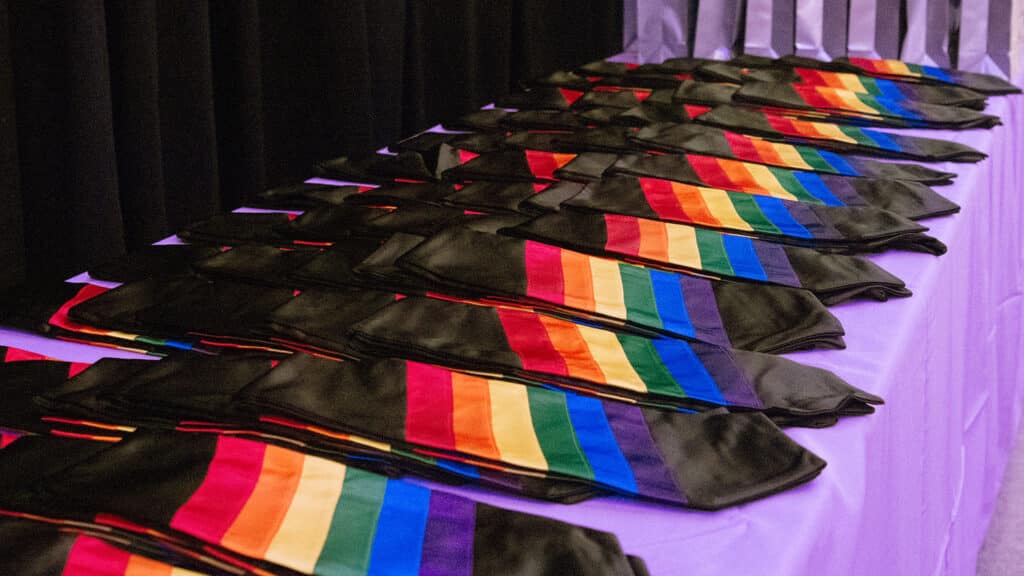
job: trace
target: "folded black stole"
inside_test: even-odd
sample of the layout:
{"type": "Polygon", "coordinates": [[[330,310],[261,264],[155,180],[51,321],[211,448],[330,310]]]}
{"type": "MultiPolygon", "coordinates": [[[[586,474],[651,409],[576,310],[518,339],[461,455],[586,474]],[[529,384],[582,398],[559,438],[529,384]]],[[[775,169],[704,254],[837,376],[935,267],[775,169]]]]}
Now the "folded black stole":
{"type": "Polygon", "coordinates": [[[633,327],[657,334],[689,338],[724,346],[773,353],[809,347],[826,348],[842,347],[842,327],[817,299],[807,291],[783,287],[718,281],[611,261],[531,241],[477,232],[463,228],[454,228],[414,245],[397,260],[399,266],[436,284],[442,292],[448,286],[457,293],[476,293],[487,299],[496,299],[602,323],[610,327],[633,327]]]}
{"type": "Polygon", "coordinates": [[[831,206],[872,206],[890,211],[911,219],[920,219],[958,212],[960,207],[919,182],[884,179],[851,177],[780,168],[742,161],[695,154],[635,155],[622,156],[604,173],[661,179],[732,191],[831,206]]]}
{"type": "Polygon", "coordinates": [[[393,356],[486,374],[496,374],[576,389],[603,397],[620,398],[653,405],[694,409],[727,406],[742,410],[754,409],[800,418],[872,411],[869,405],[882,400],[849,385],[830,372],[805,366],[771,355],[737,351],[708,344],[668,338],[648,338],[601,329],[522,310],[498,309],[424,298],[409,298],[398,301],[352,327],[349,342],[369,356],[393,356]],[[762,389],[765,396],[782,402],[777,405],[765,405],[761,399],[762,389]],[[747,368],[754,365],[761,378],[753,379],[747,376],[747,368]],[[762,369],[769,364],[778,370],[762,369]]]}
{"type": "Polygon", "coordinates": [[[811,290],[826,306],[854,298],[871,298],[884,301],[891,297],[903,297],[911,295],[902,281],[871,262],[855,256],[822,253],[805,247],[788,246],[706,229],[620,215],[562,211],[538,217],[527,223],[504,229],[502,233],[628,262],[674,271],[699,274],[719,278],[774,284],[811,290]]]}
{"type": "MultiPolygon", "coordinates": [[[[501,509],[272,445],[228,436],[178,434],[139,432],[87,459],[66,461],[51,474],[37,474],[31,483],[2,498],[19,510],[56,511],[100,522],[118,522],[116,517],[176,537],[187,537],[273,570],[277,566],[303,574],[332,574],[348,572],[478,574],[558,574],[563,568],[576,573],[634,575],[631,563],[612,534],[501,509]]],[[[6,468],[7,453],[0,453],[0,469],[6,468]]]]}
{"type": "Polygon", "coordinates": [[[586,181],[599,179],[604,172],[617,159],[614,154],[591,152],[576,154],[552,152],[533,150],[508,151],[464,157],[464,163],[444,171],[443,178],[448,181],[475,181],[480,180],[514,182],[553,182],[560,179],[586,181]]]}
{"type": "Polygon", "coordinates": [[[504,462],[549,474],[568,476],[621,493],[701,509],[716,509],[782,490],[815,476],[825,464],[780,433],[762,414],[711,412],[693,414],[656,410],[580,396],[572,393],[469,375],[411,361],[387,359],[367,363],[337,362],[296,354],[241,392],[238,400],[260,413],[284,414],[315,425],[420,446],[420,451],[504,462]]]}
{"type": "Polygon", "coordinates": [[[733,192],[652,178],[608,177],[583,187],[580,193],[562,202],[561,206],[606,213],[618,214],[738,232],[777,242],[852,253],[876,251],[891,248],[912,250],[940,254],[945,253],[945,246],[938,240],[924,234],[926,227],[891,212],[868,206],[832,206],[784,200],[775,197],[733,192]]]}
{"type": "Polygon", "coordinates": [[[960,162],[976,162],[986,158],[986,154],[971,147],[957,142],[897,134],[853,126],[799,119],[775,113],[723,104],[697,117],[697,122],[781,142],[802,143],[862,155],[935,162],[943,161],[960,162]]]}
{"type": "Polygon", "coordinates": [[[649,148],[671,152],[691,153],[769,165],[782,168],[848,176],[914,181],[929,184],[949,184],[957,174],[935,170],[914,164],[882,162],[837,154],[809,146],[776,143],[700,124],[658,124],[649,126],[629,135],[632,140],[649,148]]]}

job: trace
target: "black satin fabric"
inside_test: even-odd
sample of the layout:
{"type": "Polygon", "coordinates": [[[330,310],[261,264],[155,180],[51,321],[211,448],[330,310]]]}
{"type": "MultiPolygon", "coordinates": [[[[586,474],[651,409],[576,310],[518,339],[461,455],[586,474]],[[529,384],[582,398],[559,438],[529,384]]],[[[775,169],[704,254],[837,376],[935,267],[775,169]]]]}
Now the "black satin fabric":
{"type": "MultiPolygon", "coordinates": [[[[986,74],[943,68],[943,72],[951,78],[955,86],[961,86],[985,94],[995,95],[1021,93],[1020,88],[996,76],[986,74]]],[[[780,59],[784,63],[831,70],[858,73],[864,73],[863,69],[850,63],[847,58],[841,57],[831,62],[823,62],[812,59],[789,56],[780,59]]],[[[926,84],[949,85],[943,82],[926,78],[912,77],[914,78],[897,77],[893,79],[903,79],[920,82],[926,84]]]]}

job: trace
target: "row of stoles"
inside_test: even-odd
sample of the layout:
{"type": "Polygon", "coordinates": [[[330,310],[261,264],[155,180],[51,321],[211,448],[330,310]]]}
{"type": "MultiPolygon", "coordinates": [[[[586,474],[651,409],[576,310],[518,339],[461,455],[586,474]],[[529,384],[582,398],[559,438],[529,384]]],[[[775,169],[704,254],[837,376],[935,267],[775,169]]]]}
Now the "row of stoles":
{"type": "Polygon", "coordinates": [[[366,185],[300,185],[267,191],[259,204],[292,213],[222,215],[180,233],[187,246],[155,246],[89,271],[94,278],[123,284],[112,290],[93,285],[29,287],[4,299],[0,322],[62,338],[168,356],[158,362],[104,360],[92,366],[43,360],[14,349],[1,352],[0,380],[10,401],[0,407],[1,525],[9,545],[10,573],[56,573],[59,566],[110,566],[110,573],[527,573],[643,573],[642,562],[624,555],[613,536],[477,504],[386,477],[407,473],[443,482],[479,484],[564,503],[612,493],[694,508],[716,509],[775,493],[815,477],[825,463],[787,438],[776,425],[827,426],[843,416],[870,413],[881,400],[823,371],[771,355],[805,348],[842,348],[842,328],[825,306],[853,298],[908,296],[903,282],[855,253],[900,249],[942,254],[946,248],[915,221],[959,210],[927,186],[949,183],[952,173],[852,156],[974,162],[985,154],[957,143],[893,134],[859,126],[980,127],[999,122],[981,113],[986,95],[1016,90],[989,77],[883,61],[774,61],[746,57],[728,64],[686,59],[644,66],[599,62],[539,80],[495,109],[471,114],[448,126],[471,133],[426,133],[393,146],[395,153],[320,163],[322,175],[366,185]],[[42,546],[49,552],[42,572],[25,554],[42,546]]]}

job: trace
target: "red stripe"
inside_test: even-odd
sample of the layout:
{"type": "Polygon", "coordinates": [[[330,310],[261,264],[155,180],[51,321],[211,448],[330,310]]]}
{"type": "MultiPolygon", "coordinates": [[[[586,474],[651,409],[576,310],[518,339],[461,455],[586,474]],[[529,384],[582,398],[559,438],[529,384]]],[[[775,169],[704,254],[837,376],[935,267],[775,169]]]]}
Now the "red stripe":
{"type": "Polygon", "coordinates": [[[833,104],[826,98],[819,93],[816,87],[811,86],[791,85],[796,93],[807,103],[814,108],[823,109],[835,109],[838,107],[833,104]]]}
{"type": "Polygon", "coordinates": [[[569,89],[565,88],[559,88],[559,91],[568,104],[571,105],[582,96],[584,92],[569,89]]]}
{"type": "Polygon", "coordinates": [[[763,162],[764,160],[753,145],[748,137],[733,132],[725,131],[724,134],[735,156],[740,159],[758,162],[763,162]]]}
{"type": "Polygon", "coordinates": [[[561,249],[550,245],[532,241],[525,241],[525,261],[527,285],[527,296],[551,303],[564,304],[564,278],[561,263],[561,249]]]}
{"type": "Polygon", "coordinates": [[[789,135],[808,136],[810,135],[803,134],[794,126],[791,120],[783,116],[769,115],[765,115],[765,118],[772,127],[774,129],[781,133],[789,135]]]}
{"type": "Polygon", "coordinates": [[[8,446],[16,440],[21,437],[21,434],[12,432],[4,431],[0,431],[0,449],[6,448],[8,446]]]}
{"type": "Polygon", "coordinates": [[[17,348],[8,348],[3,361],[6,363],[10,362],[29,361],[39,361],[48,359],[46,356],[33,352],[17,348]]]}
{"type": "Polygon", "coordinates": [[[707,185],[711,187],[730,189],[736,189],[733,180],[721,167],[717,160],[713,157],[697,155],[687,155],[688,161],[703,182],[707,185]]]}
{"type": "Polygon", "coordinates": [[[77,331],[86,326],[71,321],[68,317],[68,312],[71,308],[80,303],[88,300],[106,292],[108,289],[100,286],[89,284],[85,284],[73,298],[64,303],[54,315],[49,320],[49,324],[72,331],[77,331]]]}
{"type": "Polygon", "coordinates": [[[406,387],[407,407],[405,433],[406,441],[447,450],[456,450],[453,420],[453,398],[450,372],[437,367],[410,361],[406,363],[406,387]]]}
{"type": "Polygon", "coordinates": [[[712,108],[708,106],[697,105],[691,104],[684,104],[684,108],[689,118],[693,119],[697,117],[710,111],[712,108]]]}
{"type": "Polygon", "coordinates": [[[631,217],[606,213],[605,220],[607,240],[604,248],[610,252],[635,256],[639,255],[640,241],[639,225],[636,219],[631,217]]]}
{"type": "Polygon", "coordinates": [[[84,535],[78,537],[73,544],[62,572],[62,576],[121,576],[125,573],[131,558],[130,553],[93,537],[84,535]]]}
{"type": "Polygon", "coordinates": [[[539,178],[555,180],[554,171],[558,169],[559,167],[554,158],[552,153],[533,150],[525,150],[525,155],[530,171],[534,176],[539,178]]]}
{"type": "Polygon", "coordinates": [[[687,215],[680,205],[674,192],[670,181],[650,178],[637,178],[648,203],[654,212],[661,218],[676,221],[689,221],[687,215]]]}
{"type": "Polygon", "coordinates": [[[462,150],[458,150],[459,158],[460,163],[463,164],[467,163],[479,156],[479,154],[466,150],[462,150]]]}
{"type": "Polygon", "coordinates": [[[500,308],[496,309],[512,350],[519,356],[523,369],[562,376],[568,376],[569,372],[565,361],[557,351],[550,340],[547,331],[535,313],[500,308]]]}
{"type": "Polygon", "coordinates": [[[649,90],[633,90],[633,93],[636,99],[641,102],[645,101],[653,92],[649,90]]]}
{"type": "Polygon", "coordinates": [[[849,60],[850,64],[860,67],[870,72],[874,72],[876,73],[880,71],[877,61],[869,59],[856,57],[850,57],[849,60]]]}
{"type": "Polygon", "coordinates": [[[261,471],[265,445],[256,442],[229,437],[220,437],[204,481],[187,502],[179,509],[170,523],[172,527],[211,543],[219,543],[246,503],[256,485],[261,471]]]}
{"type": "Polygon", "coordinates": [[[74,377],[91,366],[91,363],[79,362],[72,362],[69,367],[68,376],[69,379],[74,377]]]}

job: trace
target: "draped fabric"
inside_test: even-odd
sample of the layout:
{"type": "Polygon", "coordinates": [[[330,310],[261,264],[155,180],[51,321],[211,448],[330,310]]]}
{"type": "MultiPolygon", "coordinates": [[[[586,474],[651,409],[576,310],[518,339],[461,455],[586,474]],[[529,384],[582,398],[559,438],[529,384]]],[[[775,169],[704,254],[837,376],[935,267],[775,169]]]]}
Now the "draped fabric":
{"type": "Polygon", "coordinates": [[[0,2],[0,269],[0,288],[31,278],[67,276],[130,249],[140,247],[220,211],[237,206],[267,187],[306,177],[312,160],[366,152],[438,122],[453,119],[505,94],[521,80],[618,52],[622,7],[617,0],[597,0],[567,5],[530,0],[451,0],[428,2],[405,0],[324,0],[312,3],[187,0],[0,2]]]}

